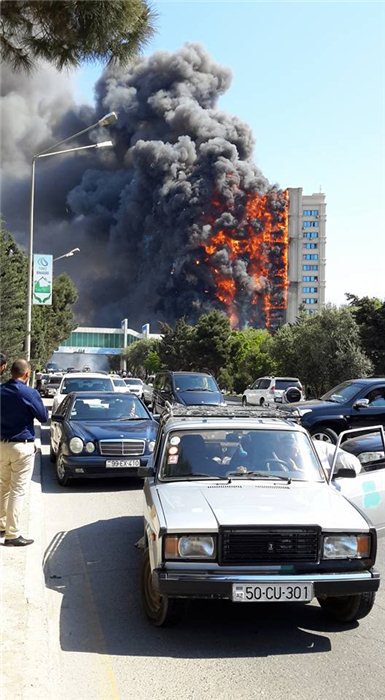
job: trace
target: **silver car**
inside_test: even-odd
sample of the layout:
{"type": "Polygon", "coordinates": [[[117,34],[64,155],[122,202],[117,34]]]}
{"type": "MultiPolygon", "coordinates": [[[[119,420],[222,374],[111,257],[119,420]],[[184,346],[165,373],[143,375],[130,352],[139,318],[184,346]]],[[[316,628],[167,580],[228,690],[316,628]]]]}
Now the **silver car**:
{"type": "MultiPolygon", "coordinates": [[[[175,619],[186,599],[205,598],[224,598],[236,603],[281,602],[308,602],[316,598],[324,611],[340,622],[350,622],[366,616],[372,608],[380,580],[375,565],[377,533],[369,518],[346,500],[330,482],[307,432],[298,424],[277,417],[278,412],[220,406],[216,407],[170,407],[161,419],[152,464],[141,470],[139,475],[146,476],[144,488],[144,546],[141,581],[142,601],[146,615],[158,627],[175,619]]],[[[355,476],[353,470],[340,468],[338,478],[355,476]]]]}

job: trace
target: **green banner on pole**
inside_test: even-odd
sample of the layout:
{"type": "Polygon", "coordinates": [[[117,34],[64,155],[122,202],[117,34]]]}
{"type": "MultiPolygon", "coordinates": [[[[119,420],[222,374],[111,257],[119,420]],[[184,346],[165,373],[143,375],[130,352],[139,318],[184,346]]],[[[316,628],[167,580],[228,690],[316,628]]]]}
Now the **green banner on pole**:
{"type": "Polygon", "coordinates": [[[33,305],[52,305],[52,292],[53,276],[52,272],[53,264],[53,255],[35,254],[33,262],[33,305]]]}

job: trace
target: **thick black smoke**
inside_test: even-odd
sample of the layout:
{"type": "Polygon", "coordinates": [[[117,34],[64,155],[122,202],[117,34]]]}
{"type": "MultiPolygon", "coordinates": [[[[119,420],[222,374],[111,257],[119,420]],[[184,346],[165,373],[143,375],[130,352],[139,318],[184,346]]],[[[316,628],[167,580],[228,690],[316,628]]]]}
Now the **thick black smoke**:
{"type": "MultiPolygon", "coordinates": [[[[280,191],[272,188],[253,163],[253,139],[250,129],[235,117],[223,113],[216,108],[218,98],[229,88],[231,77],[228,70],[215,64],[200,45],[187,45],[175,54],[158,53],[125,71],[107,70],[96,85],[95,110],[75,107],[58,74],[48,71],[58,81],[44,94],[44,87],[23,81],[3,85],[4,100],[23,101],[26,113],[22,133],[15,120],[6,158],[3,209],[10,230],[22,241],[27,227],[29,168],[31,155],[113,110],[119,113],[119,121],[107,132],[91,133],[90,140],[113,137],[115,149],[92,151],[92,155],[57,157],[38,162],[36,228],[39,252],[52,252],[57,255],[76,245],[82,252],[64,268],[74,279],[80,294],[77,312],[79,324],[117,326],[127,316],[131,327],[158,320],[172,322],[183,315],[193,322],[203,313],[214,308],[227,310],[227,306],[218,298],[217,274],[233,281],[237,289],[236,312],[240,325],[259,323],[258,315],[262,306],[255,303],[256,292],[262,296],[270,284],[265,275],[251,277],[248,256],[234,260],[225,245],[210,259],[205,249],[214,235],[222,230],[239,239],[250,235],[250,223],[247,219],[246,202],[254,194],[271,193],[271,209],[279,214],[284,206],[280,191]],[[28,110],[34,112],[35,122],[28,124],[28,110]]],[[[5,125],[12,122],[12,114],[8,114],[5,125]]]]}

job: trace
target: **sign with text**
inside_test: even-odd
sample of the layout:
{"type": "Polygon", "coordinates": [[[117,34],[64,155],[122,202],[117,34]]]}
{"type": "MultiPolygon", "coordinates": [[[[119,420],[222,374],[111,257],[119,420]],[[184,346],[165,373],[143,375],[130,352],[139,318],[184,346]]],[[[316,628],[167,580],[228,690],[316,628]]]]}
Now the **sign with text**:
{"type": "Polygon", "coordinates": [[[53,276],[52,272],[53,264],[53,255],[35,254],[33,257],[33,305],[52,305],[52,292],[53,276]]]}

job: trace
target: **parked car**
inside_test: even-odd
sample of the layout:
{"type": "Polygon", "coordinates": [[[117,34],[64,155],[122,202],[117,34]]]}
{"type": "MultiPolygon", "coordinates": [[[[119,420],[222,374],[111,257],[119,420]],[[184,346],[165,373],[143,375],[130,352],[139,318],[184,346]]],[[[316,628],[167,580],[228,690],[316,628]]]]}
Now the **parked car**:
{"type": "Polygon", "coordinates": [[[122,476],[136,477],[140,466],[146,466],[154,446],[158,424],[138,398],[129,393],[121,394],[114,392],[88,392],[72,393],[67,395],[51,418],[50,434],[51,438],[50,454],[51,460],[56,462],[56,473],[59,484],[66,487],[73,479],[122,476]]]}
{"type": "Polygon", "coordinates": [[[36,388],[39,392],[42,397],[44,397],[45,386],[48,380],[52,375],[48,373],[38,373],[36,376],[36,388]]]}
{"type": "Polygon", "coordinates": [[[111,377],[104,373],[80,372],[72,372],[69,374],[64,375],[53,402],[52,411],[54,413],[66,395],[72,392],[95,391],[114,391],[114,386],[111,377]]]}
{"type": "Polygon", "coordinates": [[[350,480],[336,478],[334,483],[344,496],[369,515],[380,536],[385,536],[385,438],[383,426],[373,427],[373,434],[365,433],[347,440],[342,443],[343,450],[355,455],[361,463],[361,471],[356,479],[350,480]]]}
{"type": "Polygon", "coordinates": [[[301,423],[310,433],[318,439],[329,441],[336,444],[338,435],[344,430],[365,427],[369,427],[380,424],[385,426],[385,378],[363,378],[345,381],[332,389],[317,400],[311,400],[282,405],[282,410],[299,414],[301,423]]]}
{"type": "Polygon", "coordinates": [[[130,377],[125,377],[123,381],[124,381],[128,391],[135,394],[140,398],[143,398],[144,384],[142,380],[143,379],[130,377]]]}
{"type": "Polygon", "coordinates": [[[40,390],[40,395],[46,398],[51,398],[55,397],[62,380],[62,375],[56,375],[50,374],[47,379],[42,386],[40,390]]]}
{"type": "MultiPolygon", "coordinates": [[[[352,622],[368,614],[372,608],[380,581],[375,565],[377,533],[368,517],[348,502],[328,480],[308,432],[294,421],[276,418],[276,414],[238,407],[177,407],[162,414],[152,461],[138,472],[146,478],[144,486],[144,545],[141,575],[141,595],[145,613],[155,625],[162,626],[175,619],[185,600],[200,598],[225,598],[237,603],[280,602],[308,602],[316,598],[325,612],[341,622],[352,622]],[[289,443],[296,446],[296,461],[289,459],[289,443]]],[[[341,469],[337,477],[353,476],[351,469],[341,469]]]]}
{"type": "Polygon", "coordinates": [[[130,390],[127,386],[124,379],[123,378],[118,376],[110,375],[111,377],[114,388],[115,391],[119,393],[126,393],[130,391],[130,390]]]}
{"type": "Polygon", "coordinates": [[[193,372],[185,372],[161,371],[155,377],[151,407],[153,412],[160,413],[166,408],[166,402],[172,404],[177,403],[183,405],[216,405],[225,404],[224,398],[213,376],[207,373],[193,372]]]}
{"type": "Polygon", "coordinates": [[[262,406],[274,403],[283,403],[283,396],[287,390],[293,387],[297,388],[301,392],[299,401],[305,398],[302,385],[298,378],[288,377],[261,377],[243,391],[242,402],[243,405],[258,405],[262,406]]]}
{"type": "Polygon", "coordinates": [[[57,363],[53,362],[47,362],[45,366],[45,372],[49,373],[58,372],[60,371],[60,369],[57,363]]]}

